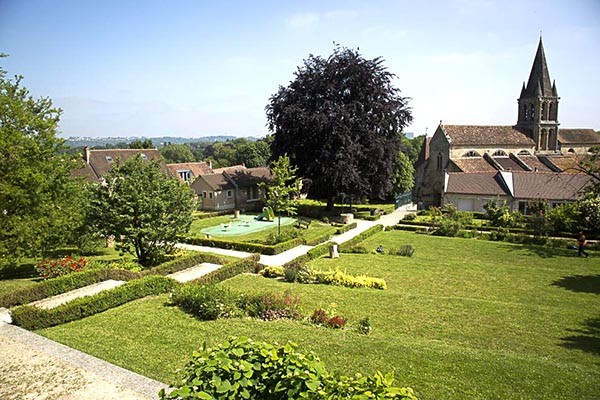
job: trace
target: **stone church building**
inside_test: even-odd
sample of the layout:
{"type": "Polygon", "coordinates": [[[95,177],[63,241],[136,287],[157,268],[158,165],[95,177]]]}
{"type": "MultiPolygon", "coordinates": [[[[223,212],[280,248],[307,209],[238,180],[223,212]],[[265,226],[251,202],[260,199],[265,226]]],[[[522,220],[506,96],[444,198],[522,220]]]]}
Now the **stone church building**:
{"type": "Polygon", "coordinates": [[[544,199],[553,204],[557,204],[576,200],[591,179],[586,175],[580,174],[574,169],[579,157],[588,153],[591,147],[600,145],[600,134],[591,129],[569,129],[559,128],[559,97],[555,82],[550,79],[541,37],[527,84],[523,83],[518,102],[517,124],[512,126],[445,125],[440,122],[432,138],[425,137],[415,168],[415,185],[413,191],[413,200],[421,209],[451,203],[455,204],[459,210],[481,211],[488,200],[505,200],[511,207],[526,213],[527,203],[531,200],[544,199]]]}

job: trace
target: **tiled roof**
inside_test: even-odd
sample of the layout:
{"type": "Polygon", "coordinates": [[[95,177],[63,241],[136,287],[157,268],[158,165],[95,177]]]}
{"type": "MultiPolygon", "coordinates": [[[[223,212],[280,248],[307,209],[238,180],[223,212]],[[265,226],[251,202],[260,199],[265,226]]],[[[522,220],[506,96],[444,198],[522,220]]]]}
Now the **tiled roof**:
{"type": "MultiPolygon", "coordinates": [[[[145,155],[145,159],[152,160],[162,161],[162,157],[157,149],[92,149],[88,151],[88,163],[91,167],[98,178],[102,178],[111,168],[116,161],[125,162],[135,155],[140,154],[145,155]]],[[[166,167],[163,167],[166,172],[166,167]]]]}
{"type": "Polygon", "coordinates": [[[507,194],[501,185],[497,177],[498,173],[496,172],[484,173],[448,173],[448,182],[446,190],[447,193],[482,195],[495,195],[504,196],[507,194]]]}
{"type": "MultiPolygon", "coordinates": [[[[596,132],[592,129],[559,129],[558,138],[559,142],[563,145],[572,144],[593,144],[600,145],[600,134],[596,132]]],[[[565,151],[569,149],[562,149],[565,151]]]]}
{"type": "Polygon", "coordinates": [[[496,169],[482,157],[471,157],[467,158],[457,158],[452,160],[457,167],[463,172],[496,172],[496,169]]]}
{"type": "Polygon", "coordinates": [[[547,167],[544,163],[540,161],[538,157],[534,156],[527,156],[519,155],[518,158],[520,159],[531,168],[533,172],[552,172],[550,168],[547,167]]]}
{"type": "Polygon", "coordinates": [[[178,171],[182,171],[187,170],[191,171],[194,178],[203,175],[215,173],[207,162],[191,162],[189,163],[181,163],[167,164],[166,166],[169,170],[173,176],[179,177],[178,171]]]}
{"type": "Polygon", "coordinates": [[[203,175],[197,179],[202,179],[214,190],[218,190],[233,189],[235,186],[225,177],[223,173],[216,173],[212,174],[203,175]]]}
{"type": "Polygon", "coordinates": [[[239,187],[246,187],[253,186],[260,182],[269,181],[273,176],[272,171],[267,167],[258,167],[254,168],[247,168],[242,170],[238,170],[234,173],[227,175],[234,180],[239,187]]]}
{"type": "Polygon", "coordinates": [[[535,145],[534,141],[523,132],[512,126],[489,126],[467,125],[442,125],[441,127],[450,138],[452,145],[465,146],[492,146],[496,145],[501,146],[524,146],[529,147],[535,145]]]}
{"type": "Polygon", "coordinates": [[[99,178],[96,175],[90,165],[84,162],[82,162],[81,167],[73,170],[71,174],[75,177],[81,177],[85,178],[87,181],[93,182],[98,181],[99,178]]]}
{"type": "Polygon", "coordinates": [[[214,169],[213,168],[214,173],[221,173],[225,172],[229,174],[233,174],[240,170],[244,170],[246,169],[245,165],[235,165],[233,166],[225,167],[214,169]]]}
{"type": "Polygon", "coordinates": [[[579,198],[585,186],[590,183],[591,177],[583,174],[543,173],[518,173],[513,173],[514,197],[525,199],[571,200],[575,200],[579,198]]]}
{"type": "Polygon", "coordinates": [[[568,173],[579,173],[576,169],[578,162],[580,161],[576,155],[547,155],[546,157],[555,165],[560,168],[563,172],[568,173]]]}
{"type": "Polygon", "coordinates": [[[493,157],[493,160],[499,164],[504,170],[505,171],[526,171],[523,167],[514,160],[510,158],[506,157],[493,157]]]}

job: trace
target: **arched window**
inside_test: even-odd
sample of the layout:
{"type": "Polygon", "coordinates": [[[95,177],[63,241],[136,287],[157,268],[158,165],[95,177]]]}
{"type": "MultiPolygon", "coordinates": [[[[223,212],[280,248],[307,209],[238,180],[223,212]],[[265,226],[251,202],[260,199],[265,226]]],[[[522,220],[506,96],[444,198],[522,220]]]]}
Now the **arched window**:
{"type": "Polygon", "coordinates": [[[468,158],[473,157],[481,157],[481,155],[477,152],[472,150],[463,154],[462,157],[468,158]]]}
{"type": "Polygon", "coordinates": [[[543,150],[547,150],[548,138],[546,129],[542,129],[541,132],[541,138],[540,149],[543,150]]]}
{"type": "Polygon", "coordinates": [[[549,105],[549,118],[550,120],[554,120],[557,118],[554,115],[554,105],[555,104],[551,103],[549,105]]]}
{"type": "Polygon", "coordinates": [[[528,151],[526,150],[522,150],[518,152],[518,155],[523,156],[531,156],[531,153],[528,151]]]}
{"type": "Polygon", "coordinates": [[[437,158],[437,169],[440,170],[442,169],[442,165],[443,161],[442,154],[440,153],[438,153],[437,158]]]}
{"type": "Polygon", "coordinates": [[[530,108],[530,118],[533,122],[534,119],[535,113],[535,108],[533,104],[532,104],[530,108]]]}
{"type": "Polygon", "coordinates": [[[568,149],[568,153],[575,153],[575,150],[573,148],[569,148],[571,149],[568,149]]]}
{"type": "Polygon", "coordinates": [[[527,105],[525,105],[524,104],[523,109],[524,120],[528,120],[529,118],[528,109],[529,109],[527,105]]]}
{"type": "Polygon", "coordinates": [[[508,157],[508,155],[505,151],[501,150],[496,150],[492,155],[492,157],[508,157]]]}
{"type": "Polygon", "coordinates": [[[541,105],[541,119],[543,120],[547,120],[546,109],[546,105],[544,101],[541,105]]]}

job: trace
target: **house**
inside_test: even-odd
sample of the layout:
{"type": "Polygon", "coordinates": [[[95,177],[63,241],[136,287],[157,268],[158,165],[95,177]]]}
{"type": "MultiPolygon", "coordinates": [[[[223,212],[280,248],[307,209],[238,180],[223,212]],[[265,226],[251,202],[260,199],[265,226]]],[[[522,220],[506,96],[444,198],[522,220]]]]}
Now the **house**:
{"type": "Polygon", "coordinates": [[[167,172],[166,166],[161,155],[156,148],[150,149],[90,149],[87,145],[84,149],[83,160],[83,166],[72,172],[74,176],[82,177],[91,182],[102,182],[105,174],[109,171],[116,162],[125,162],[130,158],[138,154],[145,160],[154,160],[160,162],[164,171],[167,172]]]}
{"type": "Polygon", "coordinates": [[[259,187],[259,183],[272,179],[272,172],[268,167],[247,168],[241,165],[213,170],[213,173],[200,175],[190,186],[197,195],[200,201],[200,208],[204,210],[241,210],[243,211],[258,210],[262,207],[264,198],[264,190],[259,187]]]}
{"type": "Polygon", "coordinates": [[[503,198],[515,209],[524,210],[527,200],[542,199],[555,203],[574,201],[581,195],[581,190],[590,182],[590,177],[577,173],[576,166],[581,156],[587,154],[593,146],[600,146],[600,134],[592,129],[559,129],[558,114],[559,99],[555,82],[551,83],[541,37],[528,81],[523,84],[518,102],[517,123],[511,126],[446,125],[441,121],[433,136],[425,138],[415,167],[415,185],[413,191],[413,200],[421,209],[453,202],[460,210],[480,211],[488,199],[503,198]]]}
{"type": "Polygon", "coordinates": [[[166,164],[166,166],[169,171],[170,175],[176,177],[181,181],[190,184],[196,180],[200,176],[214,173],[211,163],[203,162],[191,162],[187,163],[182,163],[166,164]]]}

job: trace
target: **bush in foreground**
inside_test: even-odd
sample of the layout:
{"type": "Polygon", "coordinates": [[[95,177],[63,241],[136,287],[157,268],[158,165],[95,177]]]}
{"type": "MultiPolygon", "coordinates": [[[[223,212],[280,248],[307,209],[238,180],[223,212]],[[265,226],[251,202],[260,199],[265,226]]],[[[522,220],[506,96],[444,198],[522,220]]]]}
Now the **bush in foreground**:
{"type": "Polygon", "coordinates": [[[290,342],[282,346],[253,341],[247,338],[232,338],[214,348],[206,348],[194,353],[191,361],[186,365],[183,378],[177,388],[167,395],[164,389],[160,391],[159,396],[161,400],[172,399],[268,399],[272,400],[304,398],[315,399],[416,399],[412,389],[392,386],[394,379],[393,372],[384,376],[380,371],[371,376],[360,376],[349,377],[328,372],[323,362],[312,352],[305,354],[298,351],[298,345],[290,342]]]}

